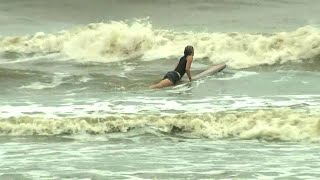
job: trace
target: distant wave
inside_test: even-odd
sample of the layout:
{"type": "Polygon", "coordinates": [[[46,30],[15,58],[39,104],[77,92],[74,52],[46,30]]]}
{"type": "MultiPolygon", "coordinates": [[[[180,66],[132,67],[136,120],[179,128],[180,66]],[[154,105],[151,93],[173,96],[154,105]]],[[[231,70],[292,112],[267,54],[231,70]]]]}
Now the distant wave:
{"type": "Polygon", "coordinates": [[[149,21],[139,20],[129,23],[112,21],[108,23],[98,23],[50,34],[40,32],[30,36],[0,37],[0,52],[31,53],[39,54],[60,53],[66,56],[77,60],[84,61],[112,62],[137,59],[144,60],[152,60],[163,58],[177,57],[181,55],[183,50],[184,46],[191,44],[195,47],[195,55],[196,59],[206,58],[213,63],[219,63],[224,62],[230,67],[238,69],[264,65],[282,64],[290,62],[294,63],[311,62],[320,55],[320,30],[311,26],[305,26],[291,32],[281,32],[270,34],[224,33],[218,33],[176,32],[163,29],[154,29],[149,21]]]}
{"type": "Polygon", "coordinates": [[[109,116],[98,118],[88,117],[68,118],[56,119],[40,117],[32,117],[28,116],[4,118],[0,119],[0,134],[5,135],[23,136],[28,135],[65,135],[88,134],[94,135],[99,134],[103,134],[115,132],[126,132],[138,128],[155,128],[162,132],[171,133],[186,133],[197,137],[214,138],[230,138],[253,139],[275,140],[286,141],[319,141],[320,135],[319,130],[320,119],[318,114],[303,111],[299,111],[288,109],[267,109],[265,110],[257,110],[249,112],[239,111],[232,111],[212,113],[205,113],[200,115],[192,114],[182,114],[173,116],[143,115],[129,115],[109,116]]]}

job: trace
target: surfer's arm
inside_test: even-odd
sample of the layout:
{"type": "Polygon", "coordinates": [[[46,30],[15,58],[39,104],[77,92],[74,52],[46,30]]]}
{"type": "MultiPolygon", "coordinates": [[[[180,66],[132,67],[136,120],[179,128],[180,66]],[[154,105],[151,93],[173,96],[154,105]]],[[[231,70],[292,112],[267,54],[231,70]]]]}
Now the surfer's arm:
{"type": "Polygon", "coordinates": [[[188,56],[187,59],[186,70],[185,68],[186,72],[186,73],[189,79],[189,81],[192,81],[190,70],[193,59],[193,56],[188,56]]]}

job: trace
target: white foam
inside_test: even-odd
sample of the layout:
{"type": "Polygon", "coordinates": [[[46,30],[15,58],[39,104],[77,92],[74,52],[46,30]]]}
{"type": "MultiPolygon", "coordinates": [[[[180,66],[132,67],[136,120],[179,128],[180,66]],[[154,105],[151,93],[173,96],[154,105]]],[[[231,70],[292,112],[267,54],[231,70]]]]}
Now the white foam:
{"type": "Polygon", "coordinates": [[[0,64],[13,64],[26,62],[39,61],[39,60],[43,61],[45,57],[45,59],[51,59],[49,60],[53,59],[61,61],[65,61],[67,60],[60,56],[62,55],[57,53],[51,53],[53,54],[49,54],[43,55],[43,54],[35,56],[29,57],[19,57],[18,59],[14,60],[6,61],[4,58],[4,61],[1,61],[0,64]]]}
{"type": "MultiPolygon", "coordinates": [[[[79,79],[79,81],[85,83],[93,79],[94,78],[87,77],[83,77],[79,79]]],[[[82,87],[82,89],[83,89],[83,88],[82,87]]],[[[85,89],[86,89],[86,88],[85,87],[85,89]]]]}
{"type": "Polygon", "coordinates": [[[113,21],[109,23],[102,23],[90,24],[86,26],[63,31],[53,34],[38,33],[33,36],[3,37],[0,38],[0,47],[1,51],[11,51],[21,53],[61,53],[71,58],[82,61],[90,61],[109,62],[120,61],[137,58],[143,60],[152,60],[164,58],[176,58],[183,54],[183,48],[187,45],[192,44],[195,48],[195,55],[196,59],[208,58],[212,63],[226,63],[229,67],[236,68],[245,68],[254,66],[265,65],[281,64],[289,62],[300,63],[304,60],[312,59],[320,54],[320,30],[311,26],[305,26],[291,32],[282,32],[265,35],[266,34],[226,33],[217,33],[175,32],[162,29],[154,29],[150,23],[145,21],[137,21],[132,23],[118,22],[113,21]]]}
{"type": "Polygon", "coordinates": [[[290,96],[253,97],[241,96],[238,97],[226,96],[209,97],[205,99],[197,100],[177,100],[164,97],[146,97],[126,98],[118,100],[99,101],[95,99],[84,102],[78,102],[72,98],[68,99],[65,99],[65,103],[60,106],[50,107],[39,104],[33,104],[22,106],[8,106],[10,105],[0,106],[1,117],[9,117],[14,116],[46,114],[47,116],[56,117],[67,115],[70,117],[81,117],[86,116],[99,117],[106,114],[111,114],[115,115],[120,114],[141,114],[160,113],[164,115],[176,114],[178,112],[183,112],[196,114],[201,113],[209,113],[221,111],[230,111],[240,109],[257,109],[273,107],[288,107],[307,104],[311,108],[316,108],[320,107],[319,95],[299,96],[301,95],[294,95],[290,96]]]}
{"type": "Polygon", "coordinates": [[[197,114],[182,113],[174,116],[158,115],[129,115],[121,114],[117,116],[104,115],[98,118],[90,118],[85,116],[76,118],[67,117],[58,119],[39,116],[32,117],[28,116],[12,117],[7,119],[2,117],[0,121],[0,133],[8,135],[64,135],[91,134],[95,135],[116,132],[126,132],[135,128],[150,127],[170,133],[174,127],[179,129],[183,133],[188,133],[198,137],[219,138],[226,138],[235,137],[245,139],[259,139],[274,140],[297,141],[319,141],[320,137],[318,132],[320,120],[319,114],[314,114],[307,111],[295,110],[281,108],[279,109],[271,109],[247,111],[231,111],[197,114]]]}
{"type": "Polygon", "coordinates": [[[241,71],[237,71],[235,72],[231,72],[233,73],[231,77],[224,77],[214,78],[217,80],[228,80],[239,79],[245,77],[256,75],[258,75],[258,73],[257,72],[241,71]]]}
{"type": "Polygon", "coordinates": [[[287,82],[288,81],[293,77],[289,76],[283,76],[279,78],[279,79],[271,81],[276,83],[283,82],[287,82]]]}

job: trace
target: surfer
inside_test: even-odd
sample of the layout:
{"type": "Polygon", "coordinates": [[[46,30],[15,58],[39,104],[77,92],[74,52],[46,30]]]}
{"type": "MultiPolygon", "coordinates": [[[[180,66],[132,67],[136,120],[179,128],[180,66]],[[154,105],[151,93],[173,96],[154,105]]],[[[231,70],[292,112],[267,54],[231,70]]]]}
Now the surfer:
{"type": "Polygon", "coordinates": [[[183,77],[186,72],[190,82],[192,81],[190,70],[193,59],[194,53],[194,48],[191,46],[186,46],[184,52],[184,56],[181,57],[174,71],[169,71],[158,84],[156,84],[149,87],[152,88],[162,88],[174,85],[183,77]]]}

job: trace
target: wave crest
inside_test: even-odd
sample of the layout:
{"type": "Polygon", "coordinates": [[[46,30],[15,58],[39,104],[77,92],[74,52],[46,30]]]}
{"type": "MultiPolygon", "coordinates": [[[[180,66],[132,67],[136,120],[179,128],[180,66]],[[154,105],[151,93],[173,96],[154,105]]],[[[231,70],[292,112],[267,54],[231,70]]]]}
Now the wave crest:
{"type": "Polygon", "coordinates": [[[137,115],[131,115],[117,116],[98,118],[88,118],[90,117],[78,118],[50,119],[42,117],[13,117],[0,120],[0,133],[3,135],[60,135],[91,134],[103,134],[115,132],[126,132],[136,128],[145,128],[152,127],[164,132],[173,133],[173,132],[188,133],[198,137],[215,138],[225,138],[258,139],[272,140],[291,141],[319,141],[320,135],[320,117],[316,114],[305,112],[299,112],[295,110],[285,109],[277,109],[273,110],[260,110],[249,112],[232,111],[228,112],[208,113],[199,115],[191,114],[182,114],[174,116],[165,116],[151,115],[147,116],[137,115]]]}
{"type": "Polygon", "coordinates": [[[163,29],[155,29],[147,20],[138,20],[131,23],[119,22],[114,21],[107,23],[95,23],[85,26],[52,34],[47,34],[39,32],[32,36],[10,37],[0,37],[0,43],[1,51],[6,51],[22,53],[34,53],[38,54],[58,52],[75,59],[85,61],[93,61],[108,62],[121,61],[130,59],[151,60],[162,58],[177,57],[181,55],[185,46],[190,44],[195,46],[196,58],[200,59],[205,58],[214,63],[225,63],[230,67],[239,69],[262,65],[268,65],[288,63],[288,62],[299,63],[317,58],[320,54],[320,32],[317,28],[310,26],[301,27],[294,31],[290,32],[281,32],[269,34],[227,33],[218,33],[176,32],[163,29]]]}

